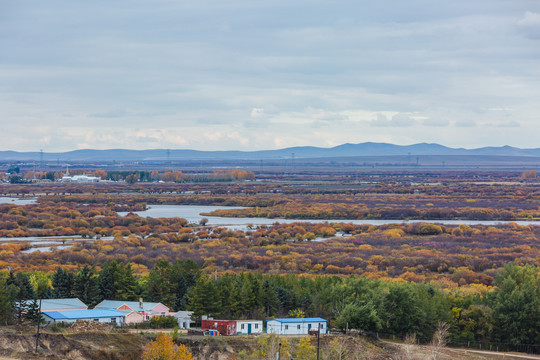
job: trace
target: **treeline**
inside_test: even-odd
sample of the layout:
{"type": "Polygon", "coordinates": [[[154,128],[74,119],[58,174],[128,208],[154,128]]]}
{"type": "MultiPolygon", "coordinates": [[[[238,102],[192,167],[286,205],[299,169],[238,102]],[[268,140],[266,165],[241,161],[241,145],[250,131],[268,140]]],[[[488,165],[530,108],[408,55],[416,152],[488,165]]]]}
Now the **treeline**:
{"type": "Polygon", "coordinates": [[[446,204],[437,206],[431,203],[427,203],[409,198],[402,201],[398,199],[384,199],[385,204],[381,206],[381,203],[367,203],[365,199],[359,197],[354,203],[329,202],[329,200],[318,202],[314,199],[309,201],[284,201],[272,206],[262,206],[240,209],[220,209],[204,214],[209,216],[234,217],[284,218],[289,219],[333,219],[368,220],[386,220],[405,219],[428,220],[517,220],[536,219],[540,218],[540,210],[536,207],[531,209],[527,204],[523,203],[514,206],[501,206],[500,201],[497,205],[502,208],[493,207],[471,206],[476,200],[453,205],[456,207],[449,207],[448,203],[456,202],[449,200],[446,204]]]}
{"type": "Polygon", "coordinates": [[[87,304],[94,305],[103,299],[136,300],[141,297],[148,301],[162,302],[173,310],[192,310],[196,318],[206,314],[217,318],[240,319],[253,318],[262,319],[287,316],[318,316],[329,319],[331,327],[355,329],[399,336],[415,333],[419,339],[431,338],[440,320],[450,325],[451,342],[458,344],[465,342],[492,342],[511,345],[540,344],[540,268],[532,265],[520,266],[514,263],[508,264],[498,276],[493,289],[464,292],[443,290],[435,284],[388,281],[351,276],[346,278],[325,276],[311,277],[287,275],[269,275],[249,273],[215,275],[202,273],[195,263],[189,260],[172,262],[161,261],[145,276],[135,276],[130,266],[115,262],[104,265],[100,272],[89,265],[72,272],[59,268],[51,275],[40,273],[2,273],[0,281],[0,320],[4,325],[18,321],[17,301],[34,297],[78,297],[87,304]]]}
{"type": "MultiPolygon", "coordinates": [[[[255,180],[254,172],[236,169],[221,170],[200,174],[194,174],[184,173],[180,171],[160,171],[110,170],[106,171],[102,170],[88,171],[79,169],[77,170],[70,170],[69,174],[70,176],[83,174],[97,177],[103,180],[118,181],[124,181],[131,184],[138,182],[167,181],[168,182],[196,182],[219,181],[250,180],[255,180]]],[[[15,184],[27,183],[39,180],[58,181],[67,173],[60,171],[36,171],[30,170],[23,172],[13,172],[9,177],[10,183],[15,184]]]]}

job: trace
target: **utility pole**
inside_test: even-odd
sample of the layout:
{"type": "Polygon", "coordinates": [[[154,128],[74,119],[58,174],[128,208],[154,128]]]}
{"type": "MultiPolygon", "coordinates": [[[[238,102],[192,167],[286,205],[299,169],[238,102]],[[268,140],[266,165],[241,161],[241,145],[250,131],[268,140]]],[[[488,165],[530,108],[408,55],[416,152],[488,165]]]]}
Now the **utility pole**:
{"type": "Polygon", "coordinates": [[[318,324],[317,339],[317,360],[319,360],[320,346],[320,335],[321,327],[321,323],[318,324]]]}
{"type": "Polygon", "coordinates": [[[37,329],[36,340],[35,351],[37,354],[38,348],[38,344],[40,331],[41,313],[42,300],[40,295],[39,307],[37,325],[37,329]]]}

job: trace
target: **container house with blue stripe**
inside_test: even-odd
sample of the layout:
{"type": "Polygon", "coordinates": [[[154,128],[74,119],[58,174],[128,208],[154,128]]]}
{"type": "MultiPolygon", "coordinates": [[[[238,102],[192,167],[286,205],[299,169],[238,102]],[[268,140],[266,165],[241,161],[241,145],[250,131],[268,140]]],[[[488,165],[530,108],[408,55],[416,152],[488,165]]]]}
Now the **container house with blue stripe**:
{"type": "Polygon", "coordinates": [[[320,334],[327,334],[327,320],[320,318],[275,318],[267,321],[267,333],[272,333],[280,335],[307,335],[311,329],[314,331],[318,330],[320,324],[320,334]]]}

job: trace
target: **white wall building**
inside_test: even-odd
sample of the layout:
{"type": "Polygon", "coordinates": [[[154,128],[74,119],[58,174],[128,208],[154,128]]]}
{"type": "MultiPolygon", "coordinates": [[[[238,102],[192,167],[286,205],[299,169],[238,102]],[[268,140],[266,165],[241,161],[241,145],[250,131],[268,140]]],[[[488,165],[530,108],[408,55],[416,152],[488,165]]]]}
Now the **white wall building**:
{"type": "Polygon", "coordinates": [[[261,320],[237,320],[237,325],[236,327],[237,335],[259,334],[263,332],[263,321],[261,320]]]}
{"type": "Polygon", "coordinates": [[[179,311],[175,313],[171,313],[171,315],[177,319],[178,325],[180,329],[190,329],[192,323],[194,323],[194,321],[190,319],[193,313],[192,311],[179,311]]]}
{"type": "Polygon", "coordinates": [[[327,333],[327,320],[320,318],[282,318],[280,319],[272,319],[267,321],[267,333],[274,333],[280,335],[307,335],[310,330],[318,330],[320,325],[320,333],[323,334],[327,333]]]}

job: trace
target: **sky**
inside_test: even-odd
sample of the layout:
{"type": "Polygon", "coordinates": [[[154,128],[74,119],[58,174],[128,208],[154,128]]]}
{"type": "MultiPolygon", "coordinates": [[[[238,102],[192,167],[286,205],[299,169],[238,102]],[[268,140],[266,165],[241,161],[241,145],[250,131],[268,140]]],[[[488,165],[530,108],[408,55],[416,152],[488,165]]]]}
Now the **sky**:
{"type": "Polygon", "coordinates": [[[57,152],[89,148],[235,150],[256,150],[308,145],[330,147],[345,143],[385,142],[403,145],[425,142],[465,148],[509,145],[524,148],[540,148],[540,0],[379,0],[194,0],[90,0],[0,0],[0,150],[57,152]]]}

